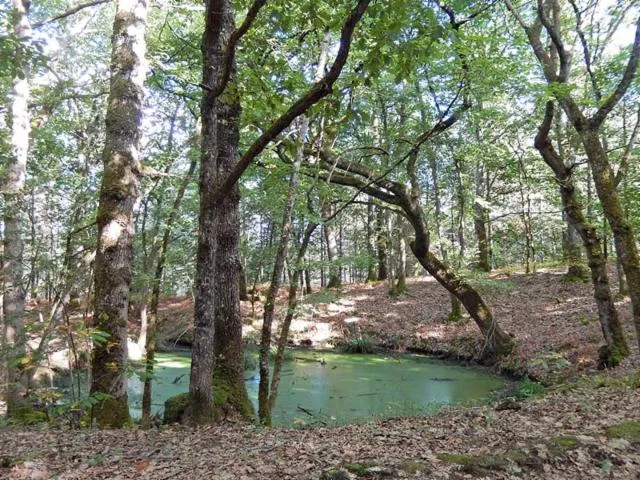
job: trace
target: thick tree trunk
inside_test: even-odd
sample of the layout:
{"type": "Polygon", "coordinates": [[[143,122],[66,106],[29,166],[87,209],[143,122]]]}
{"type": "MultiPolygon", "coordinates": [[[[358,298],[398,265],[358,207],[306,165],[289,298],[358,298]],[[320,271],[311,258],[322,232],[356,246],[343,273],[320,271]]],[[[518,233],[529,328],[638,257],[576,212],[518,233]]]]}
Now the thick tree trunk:
{"type": "Polygon", "coordinates": [[[146,71],[145,54],[145,34],[147,7],[147,0],[127,1],[122,0],[117,3],[112,39],[111,78],[106,120],[106,136],[103,156],[104,168],[97,218],[98,230],[98,240],[95,263],[95,290],[94,327],[108,334],[107,342],[93,345],[91,394],[107,394],[108,398],[93,406],[92,417],[99,425],[111,427],[123,427],[129,420],[126,373],[127,351],[127,325],[133,254],[133,208],[138,196],[140,167],[139,150],[144,94],[144,83],[146,71]]]}
{"type": "Polygon", "coordinates": [[[194,318],[194,341],[192,347],[192,359],[187,409],[185,413],[186,420],[194,424],[210,422],[214,418],[213,401],[214,344],[217,296],[219,289],[216,285],[222,280],[216,276],[216,240],[219,224],[217,217],[220,210],[216,205],[215,197],[218,173],[218,124],[216,96],[214,90],[221,80],[225,45],[233,27],[233,12],[229,0],[208,0],[206,4],[205,21],[205,28],[202,40],[203,68],[203,82],[208,88],[204,90],[201,104],[202,140],[199,184],[200,202],[198,241],[196,263],[194,318]]]}
{"type": "MultiPolygon", "coordinates": [[[[216,262],[215,279],[215,332],[214,349],[215,357],[214,388],[217,392],[214,403],[218,416],[239,416],[245,418],[251,417],[254,411],[247,395],[244,378],[244,362],[239,284],[240,262],[239,254],[240,232],[239,212],[240,196],[239,186],[237,182],[215,203],[216,262]]],[[[218,190],[222,187],[222,183],[236,165],[239,140],[239,124],[241,111],[239,92],[235,80],[236,67],[234,62],[226,90],[216,101],[217,119],[217,160],[218,190]]],[[[225,24],[231,32],[234,26],[232,5],[230,1],[227,7],[229,19],[225,24]]]]}
{"type": "Polygon", "coordinates": [[[580,246],[580,240],[581,236],[573,225],[572,221],[567,217],[567,222],[565,245],[565,258],[568,268],[564,278],[570,281],[581,280],[588,281],[588,274],[583,263],[582,252],[580,246]]]}
{"type": "Polygon", "coordinates": [[[3,176],[2,191],[4,198],[4,253],[2,269],[3,277],[3,322],[0,340],[0,352],[7,382],[6,400],[7,404],[7,415],[12,416],[19,415],[24,403],[26,373],[21,368],[16,366],[16,359],[25,355],[26,339],[24,329],[24,304],[26,292],[23,282],[23,259],[24,243],[22,231],[25,222],[24,213],[23,191],[25,183],[30,131],[28,104],[30,95],[28,50],[32,32],[28,17],[31,2],[27,0],[13,0],[13,8],[10,16],[13,28],[12,36],[15,43],[15,51],[13,59],[13,77],[7,123],[11,131],[11,150],[5,172],[1,172],[3,176]]]}

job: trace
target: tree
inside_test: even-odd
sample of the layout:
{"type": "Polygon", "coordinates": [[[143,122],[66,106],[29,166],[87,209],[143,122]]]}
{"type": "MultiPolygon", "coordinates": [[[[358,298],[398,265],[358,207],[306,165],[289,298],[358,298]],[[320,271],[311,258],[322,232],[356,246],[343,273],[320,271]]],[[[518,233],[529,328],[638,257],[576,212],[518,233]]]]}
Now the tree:
{"type": "Polygon", "coordinates": [[[196,285],[196,300],[194,326],[194,341],[187,415],[194,424],[209,421],[213,415],[213,371],[212,350],[218,353],[225,351],[226,384],[221,387],[233,409],[246,415],[249,405],[247,401],[243,375],[241,325],[239,315],[239,264],[237,259],[238,239],[237,202],[239,202],[237,181],[260,153],[299,116],[332,92],[332,88],[347,60],[354,30],[369,4],[369,0],[360,0],[349,15],[341,31],[340,46],[330,70],[257,138],[236,162],[235,155],[239,139],[238,133],[239,97],[233,82],[235,50],[238,41],[250,27],[260,9],[267,2],[256,0],[251,7],[243,24],[234,31],[231,5],[227,2],[210,1],[207,5],[205,28],[203,39],[203,80],[204,92],[201,110],[202,126],[202,156],[200,176],[201,203],[196,285]],[[224,331],[218,332],[220,339],[215,340],[214,321],[219,312],[223,315],[229,313],[230,317],[225,318],[224,331]],[[217,288],[209,283],[216,277],[226,282],[217,288]],[[224,120],[224,131],[220,131],[218,107],[224,120]],[[222,289],[222,298],[216,298],[213,292],[222,289]],[[218,251],[223,252],[218,264],[218,251]],[[224,154],[222,161],[217,160],[220,154],[224,154]],[[227,49],[221,47],[228,43],[227,49]]]}
{"type": "Polygon", "coordinates": [[[594,227],[588,223],[584,216],[572,175],[573,166],[566,166],[564,160],[558,153],[549,138],[549,134],[554,116],[554,103],[550,101],[546,103],[545,116],[538,130],[535,140],[535,146],[547,164],[553,171],[560,190],[563,206],[570,224],[580,235],[586,249],[594,290],[594,296],[597,306],[601,327],[606,344],[600,353],[600,360],[603,365],[612,366],[616,365],[629,354],[629,348],[626,342],[623,328],[613,301],[606,268],[606,260],[602,252],[600,239],[594,227]]]}
{"type": "Polygon", "coordinates": [[[110,89],[106,119],[106,135],[103,156],[104,167],[97,218],[98,234],[95,267],[94,327],[109,335],[104,342],[95,342],[92,354],[92,372],[91,395],[101,394],[105,397],[93,407],[92,416],[99,425],[120,428],[129,422],[126,370],[127,362],[127,338],[129,297],[132,273],[134,228],[133,211],[139,189],[139,178],[142,173],[139,150],[146,69],[145,54],[145,31],[147,4],[145,0],[130,2],[122,0],[117,2],[115,18],[113,26],[110,89]]]}
{"type": "Polygon", "coordinates": [[[13,30],[12,35],[15,46],[8,122],[11,132],[11,140],[9,157],[6,162],[7,168],[3,178],[2,191],[4,198],[4,231],[2,276],[3,284],[3,308],[2,345],[7,350],[3,352],[2,359],[7,366],[7,411],[10,416],[17,415],[23,407],[26,384],[23,359],[26,353],[26,345],[24,316],[25,287],[23,281],[23,264],[24,242],[22,236],[22,231],[24,224],[24,207],[23,190],[25,185],[30,131],[30,123],[28,104],[30,99],[29,80],[29,43],[31,39],[32,31],[28,16],[31,2],[27,0],[13,0],[13,8],[11,13],[13,30]]]}
{"type": "MultiPolygon", "coordinates": [[[[640,17],[636,23],[636,30],[631,52],[621,78],[606,98],[603,96],[594,113],[590,115],[581,107],[567,87],[570,77],[573,56],[567,46],[561,30],[561,9],[557,0],[538,0],[534,25],[528,26],[510,1],[506,0],[505,3],[525,32],[535,55],[541,66],[552,95],[557,99],[580,138],[587,157],[595,187],[605,215],[612,230],[617,252],[620,258],[628,282],[634,320],[638,341],[640,343],[640,259],[634,234],[626,217],[617,191],[614,172],[600,134],[601,129],[608,116],[624,96],[635,77],[640,53],[640,17]],[[541,36],[543,28],[551,44],[550,52],[545,49],[541,36]]],[[[592,58],[587,41],[582,41],[583,57],[588,74],[593,78],[592,65],[592,58]]],[[[580,17],[577,21],[578,33],[580,33],[580,17]]]]}

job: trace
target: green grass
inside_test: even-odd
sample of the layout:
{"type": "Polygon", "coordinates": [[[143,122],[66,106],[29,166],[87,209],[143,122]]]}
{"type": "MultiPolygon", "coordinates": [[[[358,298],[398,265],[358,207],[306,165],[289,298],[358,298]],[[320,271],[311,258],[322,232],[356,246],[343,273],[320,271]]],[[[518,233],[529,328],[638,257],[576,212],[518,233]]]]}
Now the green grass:
{"type": "Polygon", "coordinates": [[[629,441],[635,443],[640,443],[640,421],[626,421],[610,427],[606,431],[606,436],[609,438],[621,438],[629,441]]]}
{"type": "Polygon", "coordinates": [[[347,339],[337,345],[337,349],[342,353],[361,354],[370,354],[375,353],[376,349],[373,341],[370,337],[363,336],[363,337],[352,339],[347,339]]]}

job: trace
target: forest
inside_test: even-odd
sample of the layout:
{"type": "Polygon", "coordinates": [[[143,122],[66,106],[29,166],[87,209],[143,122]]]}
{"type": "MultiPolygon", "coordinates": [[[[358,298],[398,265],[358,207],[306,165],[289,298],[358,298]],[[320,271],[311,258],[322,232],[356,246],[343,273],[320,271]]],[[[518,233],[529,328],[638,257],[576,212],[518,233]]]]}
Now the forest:
{"type": "Polygon", "coordinates": [[[463,478],[632,479],[640,472],[640,153],[640,0],[0,0],[0,284],[0,478],[19,479],[312,479],[463,478]]]}

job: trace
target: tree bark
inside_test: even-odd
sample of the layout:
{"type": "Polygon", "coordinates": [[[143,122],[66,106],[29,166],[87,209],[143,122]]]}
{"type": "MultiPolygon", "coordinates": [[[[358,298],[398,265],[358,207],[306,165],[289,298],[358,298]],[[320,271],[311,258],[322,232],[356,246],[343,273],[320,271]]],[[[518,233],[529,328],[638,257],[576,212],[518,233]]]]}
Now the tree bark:
{"type": "MultiPolygon", "coordinates": [[[[631,299],[633,319],[638,341],[640,344],[640,261],[634,234],[624,214],[617,190],[616,178],[600,136],[600,130],[607,117],[624,96],[632,83],[636,73],[640,56],[640,17],[636,23],[636,30],[630,56],[622,76],[610,95],[599,103],[599,109],[588,118],[571,94],[563,89],[555,89],[554,94],[580,138],[586,154],[596,191],[601,203],[606,219],[612,230],[615,244],[626,276],[631,299]]],[[[572,57],[565,47],[558,15],[559,7],[557,0],[543,3],[539,2],[536,23],[529,27],[509,0],[504,3],[524,29],[534,53],[542,67],[546,81],[550,84],[568,84],[572,57]],[[545,48],[541,40],[542,27],[546,31],[551,41],[551,49],[545,48]],[[549,9],[554,17],[549,19],[549,9]]]]}
{"type": "Polygon", "coordinates": [[[16,44],[13,62],[13,77],[7,123],[11,132],[10,154],[7,168],[3,180],[2,191],[4,198],[4,218],[3,298],[3,322],[1,336],[3,366],[6,370],[7,386],[6,398],[8,416],[19,415],[25,403],[26,373],[16,364],[18,359],[26,354],[26,340],[24,328],[24,304],[26,292],[23,282],[23,261],[24,243],[22,232],[25,221],[23,192],[25,184],[30,130],[28,104],[30,95],[28,50],[32,31],[28,16],[31,2],[27,0],[13,0],[13,8],[10,16],[13,29],[12,36],[16,44]]]}
{"type": "Polygon", "coordinates": [[[140,168],[139,149],[144,96],[144,84],[146,72],[145,51],[145,34],[147,7],[147,0],[127,1],[122,0],[117,3],[112,39],[111,80],[106,119],[106,137],[103,155],[104,169],[97,216],[98,240],[95,263],[95,288],[94,327],[108,334],[106,342],[94,345],[92,357],[92,371],[91,394],[107,394],[108,398],[93,406],[92,418],[100,425],[110,427],[122,427],[129,422],[126,373],[128,308],[132,271],[134,226],[133,219],[133,208],[138,196],[140,168]]]}
{"type": "MultiPolygon", "coordinates": [[[[215,396],[214,405],[218,416],[239,416],[245,418],[251,417],[253,409],[247,395],[244,377],[244,359],[242,335],[242,321],[240,311],[240,259],[239,255],[240,229],[239,215],[240,195],[239,184],[235,183],[223,196],[218,195],[214,204],[215,214],[216,253],[215,262],[215,328],[214,351],[215,355],[214,388],[217,392],[215,396]]],[[[239,124],[241,111],[239,91],[236,82],[236,65],[232,63],[226,90],[216,99],[217,121],[217,174],[216,191],[220,189],[224,181],[236,166],[239,141],[239,124]]],[[[227,11],[230,18],[225,24],[231,32],[233,28],[233,8],[228,1],[227,11]]]]}

